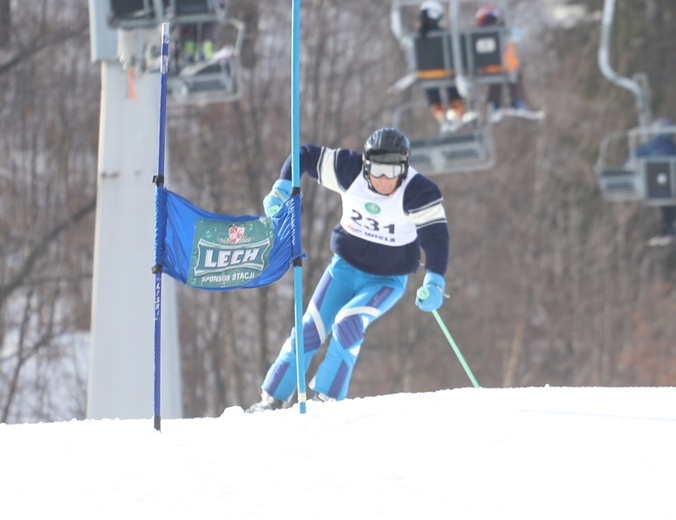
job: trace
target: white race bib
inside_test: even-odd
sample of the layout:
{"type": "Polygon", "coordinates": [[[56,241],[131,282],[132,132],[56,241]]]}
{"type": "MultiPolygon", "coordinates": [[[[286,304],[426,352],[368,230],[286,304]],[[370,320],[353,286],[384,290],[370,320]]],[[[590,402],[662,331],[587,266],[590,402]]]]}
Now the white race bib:
{"type": "Polygon", "coordinates": [[[390,196],[381,196],[371,190],[365,177],[361,173],[346,192],[341,193],[343,213],[340,223],[347,232],[354,236],[371,242],[393,246],[400,246],[408,244],[416,240],[417,236],[416,229],[403,210],[403,199],[405,188],[408,182],[417,172],[409,171],[410,173],[399,188],[390,196]]]}

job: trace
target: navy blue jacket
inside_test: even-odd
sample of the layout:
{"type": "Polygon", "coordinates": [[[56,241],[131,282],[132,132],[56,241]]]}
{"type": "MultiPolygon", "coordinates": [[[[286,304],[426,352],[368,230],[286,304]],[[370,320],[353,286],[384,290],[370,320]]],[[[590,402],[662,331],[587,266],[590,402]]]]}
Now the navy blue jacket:
{"type": "MultiPolygon", "coordinates": [[[[427,270],[444,276],[449,260],[449,236],[448,227],[442,203],[442,195],[437,185],[410,167],[408,183],[398,189],[405,189],[402,210],[415,225],[417,237],[413,242],[400,246],[394,246],[365,240],[347,232],[340,223],[334,228],[331,239],[331,250],[353,266],[367,273],[378,275],[403,275],[414,273],[420,265],[421,249],[425,252],[425,266],[427,270]]],[[[363,174],[362,155],[356,151],[305,145],[300,148],[300,173],[309,175],[320,184],[343,193],[363,174]]],[[[281,169],[280,179],[292,180],[290,155],[281,169]]],[[[374,197],[385,197],[374,192],[374,197]]]]}
{"type": "Polygon", "coordinates": [[[639,157],[662,156],[672,156],[676,155],[676,144],[671,133],[666,133],[664,134],[659,134],[651,140],[638,147],[636,151],[636,156],[639,157]]]}

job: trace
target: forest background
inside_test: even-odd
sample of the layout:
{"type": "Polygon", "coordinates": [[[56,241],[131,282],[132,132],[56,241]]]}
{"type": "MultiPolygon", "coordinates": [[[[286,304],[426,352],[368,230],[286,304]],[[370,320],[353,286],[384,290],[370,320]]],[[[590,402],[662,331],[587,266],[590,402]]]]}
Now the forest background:
{"type": "MultiPolygon", "coordinates": [[[[602,0],[571,1],[511,0],[512,25],[520,29],[519,53],[524,66],[529,103],[548,112],[541,124],[508,119],[495,128],[498,162],[492,170],[435,177],[443,192],[452,238],[447,301],[440,312],[478,380],[485,388],[548,385],[589,386],[676,385],[676,247],[648,248],[646,242],[658,229],[657,210],[637,203],[607,203],[600,194],[593,169],[602,139],[611,132],[638,125],[634,96],[603,78],[597,64],[602,0]],[[565,6],[570,16],[557,16],[565,6]]],[[[79,0],[0,1],[0,415],[0,422],[14,423],[85,418],[96,197],[100,86],[100,66],[90,61],[87,3],[79,0]]],[[[290,149],[290,57],[290,2],[229,0],[230,15],[246,22],[243,98],[236,102],[170,111],[168,135],[173,189],[205,209],[228,214],[262,214],[262,202],[290,149]]],[[[401,103],[424,96],[419,89],[388,95],[388,87],[407,72],[405,57],[389,29],[389,1],[304,0],[302,4],[301,135],[302,142],[358,149],[375,128],[388,126],[401,103]]],[[[219,416],[227,405],[247,406],[257,399],[261,379],[293,324],[293,290],[290,276],[262,290],[213,293],[178,287],[184,416],[219,416]]],[[[350,389],[350,397],[466,387],[470,383],[431,315],[419,311],[412,302],[423,273],[413,274],[402,302],[370,328],[350,389]]],[[[648,74],[654,116],[676,119],[676,3],[670,0],[617,0],[611,55],[612,66],[620,75],[648,74]]],[[[329,235],[339,216],[340,198],[303,180],[304,301],[330,258],[329,235]]]]}

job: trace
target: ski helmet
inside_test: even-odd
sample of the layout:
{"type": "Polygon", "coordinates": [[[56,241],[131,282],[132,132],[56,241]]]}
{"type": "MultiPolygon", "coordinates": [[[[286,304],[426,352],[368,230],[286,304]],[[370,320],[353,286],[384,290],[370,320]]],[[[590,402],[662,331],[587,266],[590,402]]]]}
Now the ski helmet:
{"type": "Polygon", "coordinates": [[[364,173],[367,179],[372,172],[373,163],[380,165],[389,165],[393,167],[391,170],[392,174],[385,174],[391,178],[398,177],[402,180],[405,179],[408,172],[410,151],[410,144],[409,140],[403,133],[396,129],[392,128],[382,128],[377,130],[369,137],[364,146],[363,160],[364,162],[364,173]]]}
{"type": "Polygon", "coordinates": [[[491,6],[483,6],[478,9],[475,16],[477,25],[481,27],[497,25],[501,17],[501,13],[499,9],[495,7],[491,6]]]}

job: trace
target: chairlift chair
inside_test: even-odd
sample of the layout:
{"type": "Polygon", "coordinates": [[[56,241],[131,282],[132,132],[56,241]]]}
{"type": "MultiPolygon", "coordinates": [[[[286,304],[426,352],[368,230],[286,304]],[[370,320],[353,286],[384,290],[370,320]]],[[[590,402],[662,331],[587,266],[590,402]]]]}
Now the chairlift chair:
{"type": "Polygon", "coordinates": [[[600,189],[605,200],[612,201],[639,201],[650,206],[670,206],[676,204],[676,157],[669,155],[642,156],[638,152],[639,147],[660,135],[676,138],[676,125],[654,125],[651,108],[650,93],[647,77],[644,73],[637,73],[631,78],[620,76],[612,67],[610,62],[611,36],[615,7],[615,0],[604,0],[600,43],[598,53],[598,64],[601,72],[612,83],[631,92],[635,98],[639,126],[630,130],[613,132],[602,140],[594,169],[600,189]],[[617,154],[618,144],[623,153],[617,154]]]}
{"type": "Polygon", "coordinates": [[[489,124],[484,132],[476,129],[463,133],[453,133],[420,139],[411,139],[411,151],[410,162],[418,170],[428,175],[436,175],[484,170],[492,168],[495,164],[495,152],[491,128],[489,124]]]}
{"type": "MultiPolygon", "coordinates": [[[[509,38],[510,30],[505,27],[476,27],[463,30],[459,35],[461,70],[471,84],[485,85],[509,82],[514,80],[516,71],[510,71],[503,63],[503,51],[509,38]]],[[[453,86],[458,86],[458,73],[456,63],[456,52],[454,48],[457,40],[449,30],[432,31],[424,38],[417,35],[413,37],[413,53],[416,81],[421,88],[435,88],[453,86]]]]}
{"type": "MultiPolygon", "coordinates": [[[[474,12],[484,3],[476,0],[440,0],[446,11],[447,27],[429,32],[424,39],[412,28],[405,31],[403,21],[405,17],[413,19],[413,8],[418,12],[421,2],[417,0],[393,0],[391,11],[391,26],[393,34],[400,42],[408,57],[410,72],[389,88],[392,93],[401,92],[415,85],[423,89],[457,87],[467,106],[476,109],[473,113],[474,119],[454,133],[443,132],[441,126],[437,135],[419,135],[416,131],[409,135],[411,142],[411,164],[430,174],[437,174],[479,170],[492,168],[495,163],[495,149],[490,118],[482,114],[477,87],[514,82],[517,71],[509,69],[504,62],[504,50],[511,37],[511,29],[506,25],[479,27],[474,25],[474,12]],[[472,13],[471,22],[465,23],[460,22],[461,8],[471,8],[472,13]]],[[[395,121],[399,121],[401,113],[411,109],[412,103],[406,103],[395,112],[395,121]]],[[[493,2],[503,11],[503,17],[508,9],[507,2],[493,2]]]]}
{"type": "Polygon", "coordinates": [[[164,8],[163,0],[110,0],[110,9],[108,19],[108,23],[112,28],[129,30],[156,27],[159,27],[163,20],[164,8]]]}
{"type": "Polygon", "coordinates": [[[218,50],[211,59],[204,63],[199,63],[186,67],[177,74],[171,75],[168,82],[168,88],[171,95],[170,103],[182,105],[187,104],[202,105],[220,102],[231,102],[241,97],[240,61],[241,50],[243,43],[245,24],[239,20],[232,18],[226,18],[225,23],[235,28],[234,42],[218,50]]]}
{"type": "Polygon", "coordinates": [[[664,126],[659,128],[651,127],[638,127],[625,131],[612,132],[602,141],[598,157],[594,168],[603,198],[610,202],[637,201],[653,206],[664,206],[676,204],[676,157],[669,155],[640,156],[637,151],[642,144],[660,135],[667,135],[676,140],[676,126],[664,126]]]}
{"type": "Polygon", "coordinates": [[[626,162],[630,155],[628,143],[628,131],[616,131],[605,137],[602,142],[594,169],[599,187],[604,199],[610,202],[639,201],[645,199],[644,183],[642,183],[636,168],[626,162]]]}
{"type": "Polygon", "coordinates": [[[155,62],[159,52],[159,26],[165,21],[178,28],[191,24],[217,23],[234,27],[232,42],[214,53],[213,57],[208,61],[181,68],[176,59],[176,46],[173,42],[169,66],[169,77],[168,86],[171,104],[204,104],[233,101],[241,97],[240,78],[240,56],[243,43],[245,25],[241,21],[225,16],[225,2],[221,0],[110,0],[110,11],[109,24],[121,31],[120,38],[142,32],[137,30],[157,28],[157,32],[152,30],[144,32],[137,37],[145,44],[145,51],[137,49],[137,38],[126,38],[130,41],[118,50],[123,67],[127,64],[126,55],[136,57],[145,62],[148,71],[159,70],[155,62]]]}
{"type": "Polygon", "coordinates": [[[225,2],[221,0],[110,0],[110,14],[107,22],[112,28],[128,30],[157,27],[158,29],[163,22],[171,22],[172,26],[196,23],[224,22],[226,18],[225,2]]]}
{"type": "MultiPolygon", "coordinates": [[[[410,162],[416,169],[427,175],[437,175],[459,173],[491,169],[495,164],[495,147],[491,125],[482,119],[479,115],[474,119],[461,124],[453,131],[446,131],[439,134],[425,137],[416,137],[414,132],[408,131],[407,123],[403,122],[406,116],[411,116],[417,108],[421,112],[427,113],[427,105],[422,100],[404,104],[396,110],[393,120],[393,127],[402,128],[405,133],[410,136],[411,149],[410,162]]],[[[417,126],[414,121],[411,126],[417,126]]]]}
{"type": "Polygon", "coordinates": [[[182,25],[196,23],[202,23],[217,22],[224,23],[226,19],[226,13],[225,2],[221,0],[163,0],[167,5],[165,12],[165,17],[167,21],[174,25],[182,25]]]}
{"type": "MultiPolygon", "coordinates": [[[[393,0],[391,10],[391,28],[394,35],[409,55],[409,65],[415,78],[414,83],[424,88],[457,86],[462,90],[462,81],[468,82],[470,88],[475,84],[486,84],[501,83],[514,80],[514,71],[508,70],[504,63],[503,51],[511,37],[511,29],[505,24],[489,27],[478,27],[474,25],[474,17],[470,23],[459,20],[461,7],[471,7],[473,12],[485,2],[474,0],[440,0],[439,3],[446,7],[447,27],[441,30],[430,31],[426,38],[421,38],[413,28],[405,30],[402,19],[407,13],[412,16],[410,7],[419,9],[421,2],[417,0],[393,0]]],[[[508,10],[507,1],[494,2],[501,9],[504,18],[508,10]]],[[[408,88],[410,81],[400,83],[400,88],[408,88]]],[[[470,95],[471,91],[461,94],[470,95]]]]}

